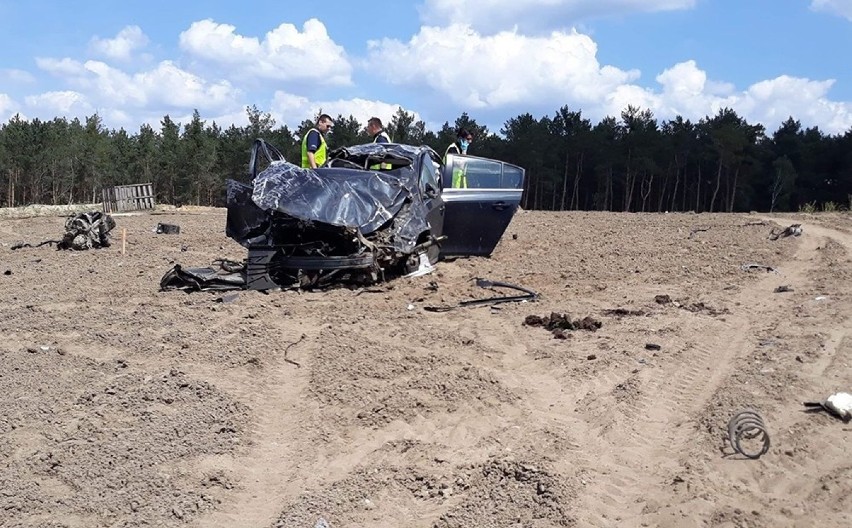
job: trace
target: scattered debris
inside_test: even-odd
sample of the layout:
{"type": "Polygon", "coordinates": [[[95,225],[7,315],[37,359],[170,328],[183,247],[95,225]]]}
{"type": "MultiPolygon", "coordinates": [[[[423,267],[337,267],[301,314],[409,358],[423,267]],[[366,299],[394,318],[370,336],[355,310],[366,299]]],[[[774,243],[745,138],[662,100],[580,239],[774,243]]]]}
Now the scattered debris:
{"type": "Polygon", "coordinates": [[[779,286],[774,289],[774,293],[778,293],[793,292],[793,288],[788,285],[783,285],[779,286]]]}
{"type": "Polygon", "coordinates": [[[763,420],[756,410],[750,409],[746,409],[736,414],[728,423],[728,438],[733,449],[744,456],[751,459],[757,459],[768,451],[770,444],[770,439],[763,420]],[[744,441],[748,441],[746,446],[743,445],[744,441]]]}
{"type": "Polygon", "coordinates": [[[653,350],[657,351],[661,350],[661,345],[653,343],[646,343],[645,348],[648,350],[653,350]]]}
{"type": "Polygon", "coordinates": [[[705,304],[704,302],[697,302],[686,305],[682,305],[678,303],[674,303],[677,307],[693,313],[699,313],[703,312],[713,316],[727,314],[731,313],[727,308],[717,309],[705,304]]]}
{"type": "Polygon", "coordinates": [[[695,234],[699,232],[704,232],[709,231],[710,227],[709,226],[707,227],[698,227],[691,230],[689,236],[687,238],[692,239],[695,234]]]}
{"type": "Polygon", "coordinates": [[[484,305],[493,305],[510,302],[530,302],[538,300],[539,294],[532,290],[519,286],[497,281],[493,281],[486,279],[478,278],[475,279],[477,287],[486,288],[504,288],[511,289],[523,292],[523,295],[516,295],[493,297],[462,301],[456,305],[444,306],[430,306],[424,307],[424,310],[432,312],[443,312],[452,310],[459,307],[477,306],[484,305]]]}
{"type": "Polygon", "coordinates": [[[242,271],[236,271],[220,260],[220,271],[211,267],[201,268],[184,268],[177,263],[163,275],[160,284],[161,291],[181,289],[188,292],[197,291],[225,291],[246,289],[246,274],[242,271]]]}
{"type": "Polygon", "coordinates": [[[10,270],[5,270],[3,274],[7,276],[12,275],[12,271],[10,270]]]}
{"type": "Polygon", "coordinates": [[[71,215],[65,222],[65,234],[57,246],[58,249],[84,250],[101,248],[110,246],[109,233],[116,225],[111,216],[98,211],[71,215]]]}
{"type": "Polygon", "coordinates": [[[560,328],[556,328],[551,331],[554,337],[554,338],[564,340],[573,337],[570,333],[567,333],[565,329],[560,328]]]}
{"type": "MultiPolygon", "coordinates": [[[[764,226],[768,224],[764,221],[750,221],[740,226],[718,225],[714,227],[721,227],[725,228],[732,227],[741,227],[760,226],[764,226]]],[[[688,238],[692,239],[696,233],[709,231],[713,226],[706,225],[693,228],[690,232],[688,238]]]]}
{"type": "Polygon", "coordinates": [[[770,266],[765,265],[756,263],[748,263],[740,266],[743,271],[750,271],[756,269],[765,270],[766,272],[770,272],[777,273],[778,271],[777,269],[770,266]]]}
{"type": "Polygon", "coordinates": [[[284,361],[288,363],[292,364],[301,369],[301,365],[297,362],[288,358],[287,355],[290,349],[301,342],[307,337],[306,334],[302,334],[298,340],[290,344],[285,348],[284,355],[284,361]]]}
{"type": "Polygon", "coordinates": [[[839,392],[831,395],[823,402],[804,402],[803,405],[809,408],[810,411],[819,411],[824,410],[836,417],[848,422],[852,419],[852,394],[845,392],[839,392]]]}
{"type": "Polygon", "coordinates": [[[817,296],[814,300],[818,302],[827,300],[827,296],[817,296]]]}
{"type": "Polygon", "coordinates": [[[239,297],[239,293],[237,292],[226,294],[221,296],[216,299],[216,302],[227,304],[236,301],[239,297]]]}
{"type": "Polygon", "coordinates": [[[383,288],[360,288],[355,294],[355,296],[359,296],[365,293],[383,293],[387,292],[387,290],[383,288]]]}
{"type": "Polygon", "coordinates": [[[657,304],[668,304],[672,302],[672,301],[671,297],[667,294],[662,294],[660,295],[656,295],[654,299],[657,304]]]}
{"type": "Polygon", "coordinates": [[[553,312],[548,316],[544,316],[530,315],[525,318],[524,325],[535,327],[543,327],[553,333],[554,337],[560,339],[565,339],[571,335],[564,332],[566,331],[579,330],[587,330],[593,332],[602,327],[602,322],[589,316],[582,319],[576,319],[572,321],[569,314],[553,312]]]}
{"type": "Polygon", "coordinates": [[[772,228],[768,237],[771,240],[776,240],[780,238],[785,238],[791,236],[795,236],[797,237],[801,235],[803,231],[801,225],[802,224],[793,224],[780,231],[776,231],[776,229],[772,228]]]}
{"type": "Polygon", "coordinates": [[[56,240],[47,240],[42,242],[34,245],[27,243],[21,242],[10,247],[11,250],[15,250],[25,248],[36,248],[40,247],[44,245],[51,245],[60,243],[56,240]]]}
{"type": "Polygon", "coordinates": [[[154,231],[158,234],[180,234],[180,226],[172,224],[158,223],[154,231]]]}
{"type": "Polygon", "coordinates": [[[109,233],[116,225],[112,217],[99,211],[74,214],[67,218],[65,224],[65,233],[61,240],[47,240],[35,245],[22,242],[11,247],[12,251],[27,247],[34,248],[56,244],[59,250],[79,250],[96,249],[110,246],[109,233]]]}
{"type": "Polygon", "coordinates": [[[642,316],[647,315],[645,311],[640,309],[632,310],[624,308],[617,308],[613,309],[607,309],[602,312],[606,315],[621,317],[626,316],[642,316]]]}

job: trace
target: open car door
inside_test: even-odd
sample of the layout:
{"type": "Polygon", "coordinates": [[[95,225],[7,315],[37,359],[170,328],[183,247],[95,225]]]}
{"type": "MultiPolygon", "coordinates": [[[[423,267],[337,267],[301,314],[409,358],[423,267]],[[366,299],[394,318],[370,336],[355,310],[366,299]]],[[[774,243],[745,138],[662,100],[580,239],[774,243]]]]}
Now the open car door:
{"type": "Polygon", "coordinates": [[[519,205],[523,191],[524,169],[508,163],[466,155],[448,154],[443,168],[442,177],[443,190],[442,197],[446,207],[442,233],[448,237],[441,245],[440,256],[490,256],[509,224],[519,205]]]}

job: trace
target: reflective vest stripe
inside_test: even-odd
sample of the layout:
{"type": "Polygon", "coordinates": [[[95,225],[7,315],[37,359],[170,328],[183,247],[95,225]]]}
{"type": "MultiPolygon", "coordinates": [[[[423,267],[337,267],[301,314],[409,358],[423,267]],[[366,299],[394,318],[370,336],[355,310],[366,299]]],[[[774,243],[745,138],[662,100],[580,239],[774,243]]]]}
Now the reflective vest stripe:
{"type": "MultiPolygon", "coordinates": [[[[382,163],[378,164],[372,165],[369,168],[372,170],[388,170],[392,168],[392,165],[387,163],[382,163]]],[[[385,138],[388,143],[392,142],[391,141],[389,135],[383,130],[374,137],[373,143],[378,143],[378,139],[381,137],[385,138]]]]}
{"type": "Polygon", "coordinates": [[[377,134],[374,138],[374,139],[373,143],[377,143],[380,137],[384,138],[389,144],[391,141],[390,137],[384,130],[377,134]]]}
{"type": "MultiPolygon", "coordinates": [[[[451,188],[467,188],[468,184],[466,174],[466,167],[462,168],[453,167],[452,174],[451,188]]],[[[456,143],[454,142],[447,147],[444,157],[444,163],[446,164],[448,154],[452,153],[460,155],[461,153],[456,143]]]]}

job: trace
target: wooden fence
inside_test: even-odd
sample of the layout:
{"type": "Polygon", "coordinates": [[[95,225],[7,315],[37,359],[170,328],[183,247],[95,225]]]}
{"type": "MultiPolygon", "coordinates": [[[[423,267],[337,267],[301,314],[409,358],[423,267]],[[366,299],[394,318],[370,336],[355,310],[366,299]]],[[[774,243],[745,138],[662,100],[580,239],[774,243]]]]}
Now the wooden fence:
{"type": "Polygon", "coordinates": [[[155,199],[152,183],[144,183],[103,188],[102,193],[103,209],[104,213],[110,213],[137,210],[154,209],[155,205],[155,199]]]}

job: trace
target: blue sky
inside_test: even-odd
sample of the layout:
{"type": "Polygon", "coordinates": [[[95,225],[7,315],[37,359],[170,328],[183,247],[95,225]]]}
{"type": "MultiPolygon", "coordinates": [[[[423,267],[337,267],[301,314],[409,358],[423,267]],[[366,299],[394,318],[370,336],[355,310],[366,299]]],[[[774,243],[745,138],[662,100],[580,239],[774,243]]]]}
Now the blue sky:
{"type": "Polygon", "coordinates": [[[147,0],[106,1],[0,0],[0,123],[19,112],[24,118],[83,117],[98,113],[107,127],[135,132],[143,122],[158,128],[164,114],[184,124],[196,108],[208,123],[244,125],[247,104],[272,113],[278,123],[294,127],[319,111],[354,116],[363,123],[373,114],[387,121],[399,106],[415,114],[434,130],[464,112],[497,133],[508,118],[527,112],[541,118],[566,105],[596,123],[606,115],[618,116],[628,104],[650,109],[660,121],[681,115],[694,121],[729,106],[752,123],[763,123],[770,133],[789,116],[834,135],[852,130],[852,0],[477,0],[374,0],[367,2],[328,0],[324,2],[147,0]]]}

